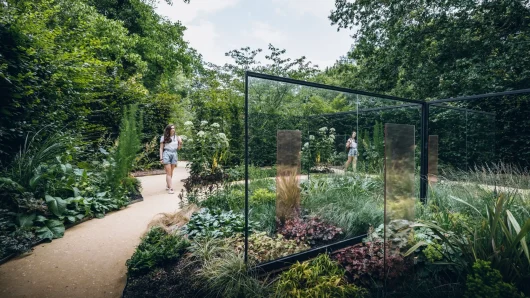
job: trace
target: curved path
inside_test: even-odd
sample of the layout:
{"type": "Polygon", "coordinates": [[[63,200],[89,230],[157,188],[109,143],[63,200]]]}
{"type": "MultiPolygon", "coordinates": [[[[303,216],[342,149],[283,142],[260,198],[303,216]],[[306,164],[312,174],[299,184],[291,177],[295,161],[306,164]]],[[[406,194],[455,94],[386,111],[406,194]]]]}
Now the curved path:
{"type": "Polygon", "coordinates": [[[181,180],[188,176],[183,163],[175,170],[173,178],[175,194],[168,194],[164,188],[165,180],[163,175],[140,177],[143,189],[144,201],[131,205],[124,209],[108,214],[103,219],[93,219],[66,230],[64,237],[45,244],[41,244],[35,247],[32,253],[14,259],[0,266],[0,297],[120,297],[126,282],[126,260],[130,258],[152,218],[157,214],[163,212],[175,212],[178,208],[178,193],[183,187],[181,180]]]}

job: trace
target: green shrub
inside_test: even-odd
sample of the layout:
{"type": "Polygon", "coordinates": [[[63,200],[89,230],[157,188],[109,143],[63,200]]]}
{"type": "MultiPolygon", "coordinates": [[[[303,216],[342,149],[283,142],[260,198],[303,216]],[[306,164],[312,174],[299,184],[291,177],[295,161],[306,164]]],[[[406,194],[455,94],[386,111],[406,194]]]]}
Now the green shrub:
{"type": "Polygon", "coordinates": [[[259,204],[266,203],[275,202],[276,198],[276,193],[264,188],[260,188],[256,190],[255,190],[250,197],[250,200],[252,204],[259,204]]]}
{"type": "Polygon", "coordinates": [[[169,262],[173,262],[179,259],[190,244],[187,240],[177,235],[168,234],[162,227],[153,227],[142,239],[140,244],[137,248],[131,259],[127,260],[126,264],[128,268],[128,274],[131,276],[135,276],[143,274],[150,271],[156,267],[167,264],[169,262]]]}
{"type": "Polygon", "coordinates": [[[147,274],[138,276],[130,277],[124,290],[123,297],[128,298],[160,297],[171,298],[179,298],[184,297],[188,298],[199,297],[205,297],[200,291],[197,283],[195,275],[199,265],[191,263],[187,258],[182,258],[177,264],[169,266],[165,268],[157,268],[147,274]]]}
{"type": "MultiPolygon", "coordinates": [[[[249,261],[257,264],[271,260],[277,259],[283,257],[306,250],[310,248],[308,245],[302,243],[298,243],[294,240],[286,240],[280,233],[274,238],[268,236],[266,232],[258,232],[249,236],[248,245],[249,243],[248,257],[249,261]]],[[[244,253],[244,236],[237,236],[232,243],[235,247],[238,253],[244,253]]]]}
{"type": "Polygon", "coordinates": [[[321,254],[317,258],[301,263],[297,263],[291,267],[288,271],[282,273],[276,287],[275,297],[364,297],[368,294],[366,290],[355,285],[351,284],[347,284],[344,278],[344,271],[333,261],[325,254],[321,254]]]}
{"type": "Polygon", "coordinates": [[[214,258],[204,263],[203,267],[199,269],[197,274],[201,282],[202,290],[207,293],[207,297],[239,298],[240,297],[268,297],[267,289],[252,275],[244,261],[242,255],[232,253],[228,253],[218,257],[214,258]]]}
{"type": "Polygon", "coordinates": [[[491,268],[491,263],[487,261],[478,260],[474,263],[472,271],[467,277],[465,297],[470,298],[488,297],[491,298],[509,298],[524,297],[524,295],[518,291],[516,287],[512,284],[507,283],[503,281],[501,273],[498,270],[491,268]]]}
{"type": "Polygon", "coordinates": [[[228,211],[230,210],[237,211],[241,211],[244,207],[244,191],[234,187],[227,185],[222,189],[218,190],[209,195],[206,199],[199,202],[199,206],[211,209],[220,209],[228,211]]]}
{"type": "MultiPolygon", "coordinates": [[[[225,211],[218,209],[211,209],[205,208],[192,215],[188,224],[183,227],[184,234],[187,234],[190,239],[201,238],[223,238],[230,237],[236,234],[244,232],[245,224],[245,219],[243,213],[235,213],[231,211],[225,211]]],[[[249,229],[252,230],[255,225],[253,222],[249,222],[249,229]]]]}
{"type": "Polygon", "coordinates": [[[134,167],[134,163],[137,153],[141,147],[142,115],[142,111],[138,112],[138,105],[134,104],[124,108],[120,128],[120,133],[116,150],[111,155],[113,162],[111,167],[109,167],[108,178],[109,185],[116,191],[121,186],[123,179],[127,178],[134,167]],[[140,113],[140,117],[138,117],[138,113],[140,113]],[[141,119],[138,122],[137,119],[141,119]]]}

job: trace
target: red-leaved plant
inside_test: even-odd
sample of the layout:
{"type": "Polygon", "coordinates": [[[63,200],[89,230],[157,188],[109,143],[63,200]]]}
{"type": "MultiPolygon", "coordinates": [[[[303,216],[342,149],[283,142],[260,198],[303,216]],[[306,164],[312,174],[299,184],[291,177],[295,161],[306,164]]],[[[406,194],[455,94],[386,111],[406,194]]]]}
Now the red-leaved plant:
{"type": "Polygon", "coordinates": [[[343,234],[342,229],[324,222],[318,217],[309,217],[307,218],[294,218],[286,220],[283,225],[278,224],[278,233],[282,234],[287,239],[295,240],[299,243],[305,243],[314,246],[331,242],[343,234]]]}
{"type": "MultiPolygon", "coordinates": [[[[344,248],[333,253],[331,257],[344,267],[349,277],[353,282],[360,283],[364,285],[368,285],[375,280],[383,281],[385,277],[384,258],[383,245],[381,241],[375,242],[367,242],[344,248]]],[[[388,252],[386,269],[387,273],[387,280],[392,280],[403,276],[412,266],[411,262],[409,258],[405,258],[398,253],[391,253],[389,248],[388,252]]]]}

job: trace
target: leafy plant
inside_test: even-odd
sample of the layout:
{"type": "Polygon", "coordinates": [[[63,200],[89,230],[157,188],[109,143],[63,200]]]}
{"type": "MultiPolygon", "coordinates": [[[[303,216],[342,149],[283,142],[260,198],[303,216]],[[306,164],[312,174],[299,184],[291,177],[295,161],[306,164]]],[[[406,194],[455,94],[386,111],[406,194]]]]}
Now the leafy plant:
{"type": "Polygon", "coordinates": [[[268,297],[266,289],[257,279],[251,271],[250,272],[241,255],[232,253],[227,253],[205,262],[202,268],[198,270],[197,275],[201,282],[203,291],[207,293],[207,297],[225,297],[229,298],[244,297],[268,297]]]}
{"type": "MultiPolygon", "coordinates": [[[[522,226],[517,221],[511,212],[506,207],[514,197],[500,194],[492,206],[487,206],[485,215],[468,203],[455,197],[453,199],[470,207],[480,219],[480,226],[467,225],[463,222],[462,232],[457,234],[451,231],[447,231],[434,223],[425,221],[415,225],[429,228],[454,252],[459,252],[463,259],[452,259],[452,261],[459,262],[462,267],[472,263],[479,259],[491,261],[491,267],[500,271],[505,280],[519,284],[530,271],[530,259],[526,237],[530,231],[530,219],[526,220],[522,226]]],[[[419,242],[410,251],[426,243],[419,242]]]]}
{"type": "MultiPolygon", "coordinates": [[[[256,232],[249,236],[248,243],[249,247],[248,252],[248,257],[250,262],[258,264],[264,262],[276,259],[309,249],[310,247],[304,243],[299,243],[294,240],[286,240],[281,234],[277,234],[274,238],[268,236],[266,232],[256,232]]],[[[230,241],[233,246],[235,246],[237,253],[244,253],[244,237],[238,234],[233,242],[230,241]]]]}
{"type": "Polygon", "coordinates": [[[491,268],[491,263],[487,261],[477,260],[473,265],[472,271],[470,273],[467,277],[465,297],[470,298],[488,297],[495,298],[507,298],[526,297],[521,293],[520,293],[514,285],[509,283],[504,282],[501,274],[498,270],[491,268]]]}
{"type": "Polygon", "coordinates": [[[168,234],[162,227],[154,227],[143,237],[140,244],[131,258],[126,263],[129,276],[135,276],[143,274],[150,271],[158,266],[165,265],[170,262],[173,262],[179,259],[190,244],[187,240],[178,235],[168,234]]]}
{"type": "MultiPolygon", "coordinates": [[[[385,271],[383,243],[378,241],[376,242],[367,242],[348,247],[334,252],[332,258],[342,265],[348,273],[352,281],[361,283],[367,286],[371,284],[373,280],[382,281],[385,279],[385,271]]],[[[393,253],[387,253],[387,273],[386,278],[390,280],[398,278],[404,275],[411,267],[410,261],[399,254],[393,253]]]]}
{"type": "Polygon", "coordinates": [[[191,121],[185,123],[186,129],[190,130],[190,137],[184,137],[186,144],[184,150],[188,158],[188,162],[187,166],[190,170],[190,177],[199,177],[213,175],[222,170],[222,164],[226,161],[229,145],[229,141],[225,134],[220,131],[220,125],[217,123],[213,123],[209,126],[207,121],[202,120],[196,129],[191,121]]]}
{"type": "Polygon", "coordinates": [[[340,269],[338,265],[325,254],[321,254],[317,258],[301,263],[298,262],[287,271],[282,273],[276,285],[275,297],[365,297],[369,293],[364,289],[352,284],[347,284],[344,278],[344,270],[340,269]]]}
{"type": "Polygon", "coordinates": [[[285,238],[294,240],[298,243],[310,244],[311,246],[315,246],[331,242],[337,239],[341,235],[343,234],[341,229],[326,223],[320,217],[307,217],[305,218],[297,218],[289,219],[278,229],[278,233],[282,234],[285,238]]]}
{"type": "Polygon", "coordinates": [[[266,203],[275,202],[276,198],[276,193],[264,188],[260,188],[256,190],[255,190],[250,197],[250,200],[252,204],[259,204],[266,203]]]}
{"type": "Polygon", "coordinates": [[[299,177],[296,168],[286,168],[280,170],[280,175],[276,179],[277,194],[276,205],[276,216],[281,223],[290,218],[298,216],[300,213],[300,205],[301,193],[299,185],[299,177]]]}
{"type": "Polygon", "coordinates": [[[315,135],[309,135],[309,142],[304,143],[302,150],[302,163],[304,167],[304,170],[309,171],[316,167],[329,167],[332,161],[333,155],[335,153],[333,149],[335,141],[335,128],[320,127],[315,135]]]}
{"type": "MultiPolygon", "coordinates": [[[[211,209],[205,208],[192,215],[189,222],[183,228],[183,232],[191,239],[210,237],[213,238],[225,238],[240,233],[244,233],[245,223],[245,219],[243,213],[235,213],[232,211],[223,211],[219,209],[211,209]]],[[[253,222],[249,222],[249,229],[252,230],[255,225],[253,222]]]]}
{"type": "Polygon", "coordinates": [[[141,136],[140,134],[143,126],[142,113],[138,111],[138,105],[134,104],[124,108],[120,128],[120,133],[115,151],[112,155],[113,162],[113,166],[108,168],[109,170],[108,177],[110,185],[114,191],[121,186],[125,178],[127,178],[134,166],[134,161],[136,157],[136,153],[141,149],[141,136]]]}

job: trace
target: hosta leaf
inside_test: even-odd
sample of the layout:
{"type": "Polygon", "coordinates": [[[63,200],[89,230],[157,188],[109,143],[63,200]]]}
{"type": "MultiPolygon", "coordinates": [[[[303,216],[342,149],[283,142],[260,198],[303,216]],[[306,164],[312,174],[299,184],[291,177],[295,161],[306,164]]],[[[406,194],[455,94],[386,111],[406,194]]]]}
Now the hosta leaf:
{"type": "Polygon", "coordinates": [[[46,194],[45,199],[49,209],[54,215],[58,216],[58,217],[63,215],[66,210],[66,208],[67,202],[59,197],[54,197],[47,195],[46,194]]]}
{"type": "Polygon", "coordinates": [[[49,239],[49,240],[57,238],[62,238],[64,235],[65,228],[63,223],[61,221],[57,220],[48,220],[45,222],[45,226],[41,227],[36,230],[38,236],[42,239],[49,239]]]}
{"type": "Polygon", "coordinates": [[[36,217],[36,213],[33,213],[29,214],[18,214],[16,219],[18,227],[26,227],[28,228],[33,226],[33,223],[36,217]]]}

